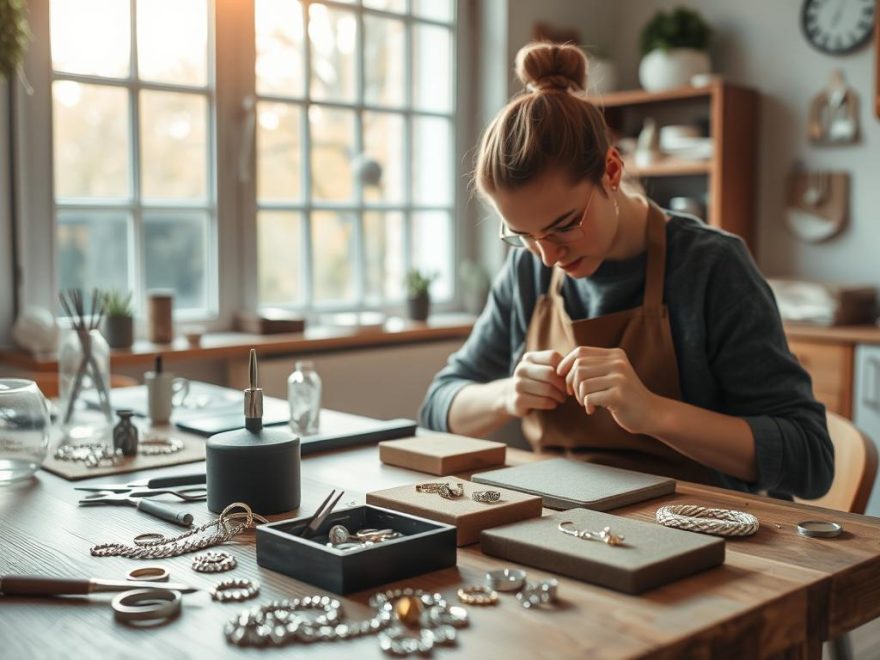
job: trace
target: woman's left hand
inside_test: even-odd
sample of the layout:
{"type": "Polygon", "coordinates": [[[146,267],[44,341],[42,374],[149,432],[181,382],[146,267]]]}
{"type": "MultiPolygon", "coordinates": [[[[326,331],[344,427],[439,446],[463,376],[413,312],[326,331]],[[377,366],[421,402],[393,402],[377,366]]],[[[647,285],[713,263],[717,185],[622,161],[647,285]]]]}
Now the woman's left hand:
{"type": "Polygon", "coordinates": [[[557,373],[565,379],[568,391],[590,415],[598,407],[606,408],[621,427],[632,434],[647,433],[660,399],[643,384],[630,363],[625,351],[619,348],[601,348],[580,346],[571,351],[557,367],[557,373]]]}

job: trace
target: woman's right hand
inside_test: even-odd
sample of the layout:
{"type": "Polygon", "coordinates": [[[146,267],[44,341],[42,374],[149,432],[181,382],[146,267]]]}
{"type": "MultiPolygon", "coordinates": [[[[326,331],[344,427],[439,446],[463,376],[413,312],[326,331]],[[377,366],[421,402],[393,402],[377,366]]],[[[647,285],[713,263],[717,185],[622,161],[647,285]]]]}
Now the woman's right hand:
{"type": "Polygon", "coordinates": [[[555,370],[564,357],[558,352],[553,350],[526,352],[517,365],[506,389],[505,409],[508,414],[517,417],[522,417],[532,410],[553,410],[568,397],[565,380],[555,370]]]}

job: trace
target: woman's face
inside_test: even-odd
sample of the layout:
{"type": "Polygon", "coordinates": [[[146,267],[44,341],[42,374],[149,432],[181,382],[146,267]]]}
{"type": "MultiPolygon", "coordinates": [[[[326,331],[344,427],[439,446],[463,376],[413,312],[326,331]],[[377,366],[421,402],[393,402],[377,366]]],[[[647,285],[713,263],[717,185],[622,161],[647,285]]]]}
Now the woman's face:
{"type": "Polygon", "coordinates": [[[496,191],[489,194],[506,227],[506,233],[521,235],[526,248],[540,258],[546,267],[559,266],[571,277],[586,277],[594,273],[608,255],[618,231],[618,216],[613,199],[604,187],[588,181],[573,183],[561,172],[552,169],[516,191],[496,191]]]}

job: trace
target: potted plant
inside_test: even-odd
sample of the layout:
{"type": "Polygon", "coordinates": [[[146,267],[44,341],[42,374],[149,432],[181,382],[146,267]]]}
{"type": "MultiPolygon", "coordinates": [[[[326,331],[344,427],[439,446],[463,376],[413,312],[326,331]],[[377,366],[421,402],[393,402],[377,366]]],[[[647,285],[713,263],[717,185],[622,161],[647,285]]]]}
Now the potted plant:
{"type": "Polygon", "coordinates": [[[428,317],[430,308],[430,287],[433,281],[437,279],[438,273],[423,273],[417,269],[412,269],[406,274],[405,283],[407,294],[407,309],[409,318],[416,321],[426,321],[428,317]]]}
{"type": "Polygon", "coordinates": [[[103,295],[106,318],[105,316],[104,328],[107,342],[111,348],[131,348],[134,340],[134,320],[131,305],[132,293],[124,294],[118,291],[112,290],[103,295]]]}
{"type": "Polygon", "coordinates": [[[639,78],[643,88],[649,91],[658,91],[688,84],[694,75],[710,73],[710,64],[707,51],[710,38],[711,30],[698,12],[689,9],[679,8],[669,11],[659,11],[643,29],[640,36],[640,43],[642,58],[639,69],[639,78]]]}
{"type": "Polygon", "coordinates": [[[30,36],[30,32],[26,16],[25,0],[0,0],[0,82],[7,78],[11,79],[21,64],[30,36]]]}

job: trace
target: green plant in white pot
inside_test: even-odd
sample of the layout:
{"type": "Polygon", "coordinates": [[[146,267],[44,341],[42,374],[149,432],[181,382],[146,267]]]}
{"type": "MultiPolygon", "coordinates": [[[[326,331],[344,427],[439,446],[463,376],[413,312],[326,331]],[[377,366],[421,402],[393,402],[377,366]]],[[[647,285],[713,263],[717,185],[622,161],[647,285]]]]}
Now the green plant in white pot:
{"type": "Polygon", "coordinates": [[[126,349],[132,347],[134,340],[134,319],[131,304],[132,293],[125,294],[119,291],[112,290],[103,294],[105,311],[104,330],[105,337],[110,348],[126,349]]]}
{"type": "Polygon", "coordinates": [[[405,283],[407,294],[407,310],[409,318],[416,321],[426,321],[430,311],[430,287],[433,281],[437,279],[439,275],[436,273],[423,273],[417,269],[412,269],[406,273],[405,283]]]}
{"type": "Polygon", "coordinates": [[[693,76],[710,73],[711,67],[707,50],[711,34],[711,30],[699,13],[689,9],[679,8],[669,11],[659,11],[643,29],[640,36],[640,43],[642,58],[639,69],[639,77],[642,87],[649,91],[659,91],[689,84],[693,76]]]}

